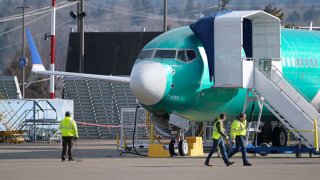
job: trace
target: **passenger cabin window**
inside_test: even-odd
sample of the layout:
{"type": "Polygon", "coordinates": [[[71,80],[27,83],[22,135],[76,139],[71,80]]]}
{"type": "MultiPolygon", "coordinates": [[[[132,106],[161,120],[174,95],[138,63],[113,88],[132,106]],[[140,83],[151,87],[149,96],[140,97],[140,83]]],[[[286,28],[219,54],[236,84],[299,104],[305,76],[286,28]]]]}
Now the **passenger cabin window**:
{"type": "Polygon", "coordinates": [[[187,56],[187,60],[190,61],[191,61],[196,58],[196,55],[194,51],[192,50],[187,50],[186,52],[187,56]]]}
{"type": "Polygon", "coordinates": [[[138,58],[139,59],[152,58],[152,57],[154,50],[142,50],[139,55],[138,58]]]}
{"type": "Polygon", "coordinates": [[[302,57],[300,60],[301,63],[300,64],[303,68],[304,65],[302,57]]]}
{"type": "Polygon", "coordinates": [[[310,67],[313,67],[313,61],[314,60],[310,59],[310,67]]]}
{"type": "Polygon", "coordinates": [[[316,58],[315,61],[315,67],[318,67],[318,63],[316,58]]]}
{"type": "Polygon", "coordinates": [[[154,53],[154,58],[175,58],[176,56],[176,50],[156,50],[155,55],[154,53]]]}
{"type": "Polygon", "coordinates": [[[308,60],[309,59],[305,59],[306,65],[306,67],[309,67],[308,60]]]}
{"type": "Polygon", "coordinates": [[[300,66],[299,59],[300,58],[296,58],[296,66],[299,67],[300,66]]]}

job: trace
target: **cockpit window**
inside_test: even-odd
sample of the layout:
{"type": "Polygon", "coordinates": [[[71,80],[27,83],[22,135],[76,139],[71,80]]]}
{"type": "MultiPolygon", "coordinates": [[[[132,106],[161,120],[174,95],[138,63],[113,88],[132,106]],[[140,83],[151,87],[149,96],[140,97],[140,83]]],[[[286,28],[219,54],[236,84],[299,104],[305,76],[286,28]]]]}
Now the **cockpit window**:
{"type": "Polygon", "coordinates": [[[152,58],[152,57],[154,50],[142,50],[139,55],[138,58],[138,59],[151,58],[152,58]]]}
{"type": "Polygon", "coordinates": [[[196,58],[196,55],[194,51],[192,50],[187,50],[186,52],[187,56],[187,60],[190,61],[191,61],[196,58]]]}
{"type": "Polygon", "coordinates": [[[176,56],[176,50],[156,50],[155,55],[154,53],[154,58],[175,58],[176,56]]]}
{"type": "Polygon", "coordinates": [[[177,55],[177,59],[181,60],[182,61],[187,62],[187,60],[185,50],[179,50],[177,55]]]}
{"type": "Polygon", "coordinates": [[[182,49],[178,50],[174,49],[144,49],[146,50],[142,50],[138,56],[138,59],[153,58],[167,59],[165,58],[176,59],[185,62],[189,62],[195,59],[196,59],[196,54],[194,50],[190,49],[182,49]]]}

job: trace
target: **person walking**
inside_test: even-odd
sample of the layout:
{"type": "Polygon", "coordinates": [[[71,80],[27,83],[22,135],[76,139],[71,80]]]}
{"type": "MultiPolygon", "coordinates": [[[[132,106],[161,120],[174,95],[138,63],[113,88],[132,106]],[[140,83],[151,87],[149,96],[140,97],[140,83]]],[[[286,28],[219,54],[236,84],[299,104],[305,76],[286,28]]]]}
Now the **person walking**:
{"type": "Polygon", "coordinates": [[[228,156],[229,158],[241,150],[242,154],[243,164],[245,166],[252,166],[252,164],[248,162],[248,160],[246,154],[246,147],[245,140],[247,124],[246,115],[245,113],[241,113],[238,118],[234,120],[231,127],[231,132],[230,132],[233,144],[236,143],[236,147],[233,151],[232,150],[228,156]]]}
{"type": "Polygon", "coordinates": [[[65,114],[65,118],[60,121],[59,130],[61,131],[62,139],[62,157],[61,155],[62,162],[64,162],[66,158],[66,151],[68,147],[68,160],[70,161],[74,161],[72,154],[72,150],[73,140],[77,140],[78,136],[78,132],[77,127],[75,120],[72,119],[71,114],[68,110],[65,114]]]}
{"type": "Polygon", "coordinates": [[[212,132],[213,143],[212,148],[208,155],[204,164],[204,165],[209,166],[213,166],[209,163],[210,161],[210,159],[215,151],[217,150],[217,146],[219,145],[221,154],[225,164],[228,166],[232,165],[234,162],[235,161],[230,162],[227,154],[223,138],[229,139],[225,132],[223,125],[223,121],[224,122],[226,118],[226,114],[225,113],[221,113],[219,117],[220,118],[215,119],[213,127],[213,134],[212,132]]]}

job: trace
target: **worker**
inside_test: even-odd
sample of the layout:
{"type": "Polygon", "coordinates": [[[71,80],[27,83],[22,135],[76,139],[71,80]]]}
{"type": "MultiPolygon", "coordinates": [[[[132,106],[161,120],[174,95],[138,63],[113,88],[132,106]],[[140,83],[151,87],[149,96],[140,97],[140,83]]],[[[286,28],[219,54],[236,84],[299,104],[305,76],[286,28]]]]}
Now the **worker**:
{"type": "Polygon", "coordinates": [[[66,158],[66,151],[68,147],[68,160],[70,161],[74,161],[72,154],[72,150],[73,140],[77,140],[78,136],[77,126],[75,120],[72,119],[71,114],[68,110],[65,114],[65,118],[60,121],[59,130],[61,131],[62,139],[62,162],[64,162],[66,158]]]}
{"type": "Polygon", "coordinates": [[[246,115],[245,113],[241,113],[238,118],[234,120],[231,127],[231,136],[233,145],[235,142],[236,144],[236,148],[231,152],[230,153],[228,157],[230,158],[231,157],[235,154],[240,151],[240,147],[242,152],[243,165],[246,166],[251,166],[252,164],[248,162],[248,160],[246,154],[246,146],[245,141],[247,120],[246,119],[246,115]]]}
{"type": "Polygon", "coordinates": [[[205,161],[204,165],[208,166],[212,166],[209,162],[211,157],[217,149],[218,144],[220,148],[220,152],[224,161],[227,167],[233,164],[235,162],[230,162],[227,154],[223,138],[229,139],[225,132],[223,125],[223,121],[224,122],[226,118],[226,114],[225,113],[221,113],[219,117],[220,118],[215,119],[213,125],[213,134],[212,132],[213,143],[212,148],[205,161]]]}

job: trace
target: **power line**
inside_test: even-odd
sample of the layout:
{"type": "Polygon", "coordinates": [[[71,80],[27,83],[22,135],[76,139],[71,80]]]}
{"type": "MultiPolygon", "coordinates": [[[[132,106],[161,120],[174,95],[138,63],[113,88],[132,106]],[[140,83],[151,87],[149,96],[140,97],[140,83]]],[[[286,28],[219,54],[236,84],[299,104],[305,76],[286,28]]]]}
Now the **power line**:
{"type": "MultiPolygon", "coordinates": [[[[31,11],[27,13],[25,13],[25,17],[29,17],[45,13],[52,11],[51,10],[49,5],[48,7],[46,7],[39,9],[31,11]]],[[[22,14],[18,14],[18,15],[9,16],[9,17],[0,18],[0,22],[6,22],[14,20],[20,19],[22,18],[22,14]]],[[[72,5],[79,3],[77,2],[60,2],[62,3],[58,3],[58,5],[62,5],[56,8],[57,10],[63,8],[68,7],[72,5]]]]}
{"type": "MultiPolygon", "coordinates": [[[[46,11],[34,13],[34,14],[28,16],[39,15],[37,14],[48,13],[44,15],[38,18],[37,18],[30,22],[26,23],[26,25],[30,24],[45,17],[46,16],[48,16],[49,15],[51,10],[46,10],[46,11]]],[[[21,28],[23,26],[19,25],[21,26],[16,27],[5,32],[0,33],[0,36],[4,35],[16,30],[21,28]]],[[[65,5],[59,6],[61,7],[55,8],[58,10],[72,5],[77,4],[77,2],[75,3],[70,3],[65,5]]],[[[1,23],[1,19],[0,21],[1,23]]]]}
{"type": "MultiPolygon", "coordinates": [[[[0,36],[4,35],[16,30],[21,28],[23,26],[21,25],[5,32],[1,33],[0,32],[0,36]]],[[[49,15],[50,15],[50,13],[46,13],[48,14],[43,15],[38,18],[35,19],[31,21],[26,23],[26,25],[28,25],[45,17],[49,15]]]]}
{"type": "MultiPolygon", "coordinates": [[[[23,42],[21,41],[17,42],[13,44],[10,44],[6,46],[0,47],[0,50],[2,50],[16,46],[21,44],[23,42]]],[[[45,35],[48,31],[49,30],[51,29],[49,29],[44,32],[40,33],[39,33],[33,36],[35,38],[45,35]]],[[[66,23],[63,23],[57,26],[57,29],[65,25],[66,24],[70,23],[68,22],[64,22],[66,23]]]]}

